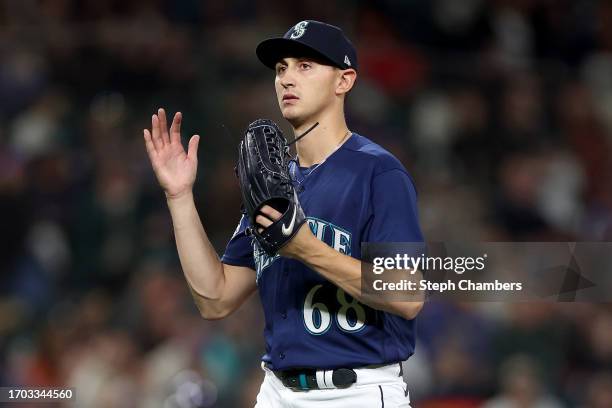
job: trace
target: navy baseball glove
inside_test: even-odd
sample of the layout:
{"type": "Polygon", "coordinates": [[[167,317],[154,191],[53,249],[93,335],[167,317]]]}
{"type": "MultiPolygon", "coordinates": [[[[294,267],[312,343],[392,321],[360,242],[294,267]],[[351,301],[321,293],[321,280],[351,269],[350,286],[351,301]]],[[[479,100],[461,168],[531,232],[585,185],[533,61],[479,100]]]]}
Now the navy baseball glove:
{"type": "Polygon", "coordinates": [[[249,218],[251,227],[247,230],[247,234],[252,234],[262,248],[268,255],[273,256],[288,242],[292,239],[306,219],[289,173],[289,147],[286,139],[281,131],[273,121],[265,119],[259,119],[249,125],[239,147],[239,155],[237,169],[237,174],[240,184],[244,208],[249,218]],[[257,230],[263,227],[254,221],[264,205],[269,205],[281,213],[282,217],[266,228],[261,233],[257,230]]]}

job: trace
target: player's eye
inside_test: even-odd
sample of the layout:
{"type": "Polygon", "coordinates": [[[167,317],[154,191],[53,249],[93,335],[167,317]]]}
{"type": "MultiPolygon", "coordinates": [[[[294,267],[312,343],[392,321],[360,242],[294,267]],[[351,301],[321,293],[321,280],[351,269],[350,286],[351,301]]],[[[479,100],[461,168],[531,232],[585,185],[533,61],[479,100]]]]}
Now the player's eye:
{"type": "Polygon", "coordinates": [[[276,72],[277,74],[283,72],[286,68],[286,66],[282,65],[279,64],[276,68],[276,72]]]}
{"type": "Polygon", "coordinates": [[[311,68],[311,64],[304,62],[303,61],[300,65],[301,68],[303,69],[307,69],[311,68]]]}

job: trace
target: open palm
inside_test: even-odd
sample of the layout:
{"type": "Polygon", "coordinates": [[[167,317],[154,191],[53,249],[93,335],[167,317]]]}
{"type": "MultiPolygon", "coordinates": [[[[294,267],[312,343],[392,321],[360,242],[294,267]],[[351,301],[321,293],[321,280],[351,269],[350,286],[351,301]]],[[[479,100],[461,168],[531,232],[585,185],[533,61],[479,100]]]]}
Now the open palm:
{"type": "Polygon", "coordinates": [[[160,108],[157,114],[152,115],[152,127],[151,131],[144,129],[144,136],[147,152],[158,181],[168,197],[177,197],[191,191],[196,178],[197,168],[197,152],[199,141],[199,135],[193,135],[189,141],[187,153],[183,148],[180,135],[180,130],[182,115],[179,111],[174,116],[169,132],[167,125],[165,110],[160,108]]]}

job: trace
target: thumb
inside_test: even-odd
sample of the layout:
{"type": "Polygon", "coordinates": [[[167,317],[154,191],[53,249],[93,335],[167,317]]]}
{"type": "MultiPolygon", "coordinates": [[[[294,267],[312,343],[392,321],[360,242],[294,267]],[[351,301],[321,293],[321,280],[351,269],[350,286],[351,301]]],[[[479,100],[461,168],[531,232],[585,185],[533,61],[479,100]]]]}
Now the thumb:
{"type": "Polygon", "coordinates": [[[189,141],[188,146],[188,152],[187,154],[189,158],[193,160],[197,160],[197,152],[200,139],[200,135],[193,135],[189,141]]]}

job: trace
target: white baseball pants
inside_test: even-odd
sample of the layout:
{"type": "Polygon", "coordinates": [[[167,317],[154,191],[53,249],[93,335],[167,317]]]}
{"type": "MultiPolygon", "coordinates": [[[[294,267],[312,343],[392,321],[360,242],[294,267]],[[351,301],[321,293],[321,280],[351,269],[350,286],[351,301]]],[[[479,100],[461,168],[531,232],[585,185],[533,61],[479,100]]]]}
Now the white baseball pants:
{"type": "Polygon", "coordinates": [[[400,372],[400,367],[398,363],[375,368],[362,368],[354,369],[357,375],[357,382],[347,388],[322,389],[303,391],[295,391],[284,386],[271,370],[262,363],[262,368],[265,372],[265,377],[257,397],[255,408],[342,408],[346,407],[355,408],[410,408],[410,401],[407,389],[400,372]]]}

